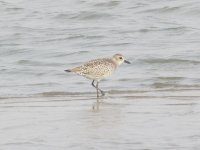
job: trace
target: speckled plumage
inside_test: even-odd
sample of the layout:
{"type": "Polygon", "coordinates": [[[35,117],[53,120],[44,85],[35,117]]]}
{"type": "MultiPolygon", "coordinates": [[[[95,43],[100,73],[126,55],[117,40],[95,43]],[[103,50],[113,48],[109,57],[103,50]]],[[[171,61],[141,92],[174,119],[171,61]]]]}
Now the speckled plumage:
{"type": "Polygon", "coordinates": [[[98,59],[92,60],[78,67],[71,69],[71,72],[73,72],[79,75],[86,77],[86,78],[98,81],[100,81],[100,80],[109,76],[116,70],[117,66],[111,59],[104,58],[102,59],[98,59]]]}
{"type": "Polygon", "coordinates": [[[93,80],[92,85],[94,87],[97,89],[97,97],[99,97],[98,91],[100,91],[104,96],[104,92],[100,89],[99,90],[98,85],[99,81],[105,78],[110,76],[117,68],[119,66],[124,62],[129,64],[131,62],[126,61],[123,56],[124,55],[119,54],[115,54],[112,58],[105,58],[92,60],[80,66],[76,67],[72,69],[64,70],[67,72],[73,72],[77,74],[93,80]],[[97,82],[96,86],[94,85],[94,81],[98,81],[97,82]]]}

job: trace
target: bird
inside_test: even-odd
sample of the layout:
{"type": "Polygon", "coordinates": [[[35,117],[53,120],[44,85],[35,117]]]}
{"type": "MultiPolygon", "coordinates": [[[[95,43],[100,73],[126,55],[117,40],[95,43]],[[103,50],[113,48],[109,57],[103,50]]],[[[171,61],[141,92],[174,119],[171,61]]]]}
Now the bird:
{"type": "Polygon", "coordinates": [[[124,63],[131,64],[130,62],[126,60],[124,56],[121,54],[116,54],[109,58],[104,58],[94,59],[87,62],[80,66],[71,69],[63,70],[66,72],[71,72],[84,77],[88,79],[92,80],[92,81],[91,85],[96,89],[97,93],[97,98],[99,98],[100,97],[99,92],[100,91],[102,96],[106,95],[105,94],[105,92],[99,88],[99,82],[103,79],[108,77],[112,75],[119,66],[124,63]],[[95,86],[95,82],[96,80],[96,84],[95,86]]]}

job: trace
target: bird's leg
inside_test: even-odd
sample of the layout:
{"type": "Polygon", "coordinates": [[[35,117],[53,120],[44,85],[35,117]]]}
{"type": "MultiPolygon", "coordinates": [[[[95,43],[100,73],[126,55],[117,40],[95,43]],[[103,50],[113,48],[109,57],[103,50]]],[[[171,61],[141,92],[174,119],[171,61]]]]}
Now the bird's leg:
{"type": "Polygon", "coordinates": [[[103,97],[104,95],[105,97],[105,92],[104,91],[100,89],[100,91],[103,97]]]}
{"type": "Polygon", "coordinates": [[[96,86],[94,84],[94,79],[91,84],[92,86],[96,88],[96,86]]]}
{"type": "Polygon", "coordinates": [[[98,89],[97,84],[95,87],[94,82],[94,80],[93,80],[91,85],[101,92],[102,96],[106,95],[105,94],[105,92],[99,88],[98,89]]]}
{"type": "Polygon", "coordinates": [[[93,80],[91,85],[95,88],[96,88],[97,92],[97,97],[99,97],[98,90],[98,86],[97,88],[98,84],[98,81],[96,87],[94,84],[94,80],[93,80]]]}
{"type": "MultiPolygon", "coordinates": [[[[105,94],[106,93],[97,86],[98,89],[101,93],[103,97],[105,94]]],[[[98,84],[100,83],[98,82],[97,82],[98,84]]]]}
{"type": "Polygon", "coordinates": [[[97,87],[100,92],[101,92],[102,96],[106,95],[105,94],[105,92],[98,87],[97,87]]]}
{"type": "Polygon", "coordinates": [[[105,94],[105,92],[99,88],[98,89],[101,93],[103,97],[105,94]]]}
{"type": "Polygon", "coordinates": [[[99,96],[99,90],[98,86],[99,82],[97,81],[96,87],[97,91],[97,99],[99,96]]]}

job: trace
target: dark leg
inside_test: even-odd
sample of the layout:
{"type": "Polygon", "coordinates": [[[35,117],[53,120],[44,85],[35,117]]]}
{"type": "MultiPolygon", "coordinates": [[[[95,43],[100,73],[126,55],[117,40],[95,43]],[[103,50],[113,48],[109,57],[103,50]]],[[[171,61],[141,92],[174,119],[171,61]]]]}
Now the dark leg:
{"type": "Polygon", "coordinates": [[[104,95],[105,97],[105,92],[103,90],[99,89],[103,97],[104,95]]]}
{"type": "Polygon", "coordinates": [[[99,82],[97,81],[96,87],[97,91],[97,99],[99,96],[99,90],[98,86],[99,82]]]}
{"type": "Polygon", "coordinates": [[[91,85],[96,88],[96,86],[94,84],[94,80],[93,80],[91,85]]]}
{"type": "Polygon", "coordinates": [[[95,88],[96,88],[97,92],[97,97],[99,97],[98,88],[98,81],[96,87],[94,84],[94,80],[93,80],[91,85],[95,88]]]}
{"type": "MultiPolygon", "coordinates": [[[[91,85],[97,89],[97,92],[99,90],[101,93],[103,97],[105,94],[104,91],[98,88],[98,84],[99,82],[97,82],[96,86],[94,85],[94,80],[93,80],[91,85]]],[[[98,92],[97,93],[98,93],[98,92]]]]}
{"type": "Polygon", "coordinates": [[[105,94],[105,92],[98,87],[99,82],[97,80],[97,84],[96,87],[101,93],[103,97],[105,94]]]}
{"type": "MultiPolygon", "coordinates": [[[[102,96],[106,95],[105,94],[104,91],[97,87],[100,92],[101,92],[102,96]]],[[[98,81],[97,83],[99,83],[98,81]]]]}

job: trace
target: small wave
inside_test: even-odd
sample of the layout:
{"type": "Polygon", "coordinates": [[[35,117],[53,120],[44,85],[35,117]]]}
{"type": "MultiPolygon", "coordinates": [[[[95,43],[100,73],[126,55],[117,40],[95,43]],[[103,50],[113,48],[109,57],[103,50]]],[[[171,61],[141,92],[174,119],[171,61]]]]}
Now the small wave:
{"type": "MultiPolygon", "coordinates": [[[[74,52],[70,53],[58,53],[52,54],[48,57],[60,57],[58,58],[63,57],[74,55],[78,53],[80,52],[78,52],[74,52]]],[[[83,51],[81,52],[80,53],[80,54],[89,52],[87,51],[83,51]]]]}
{"type": "Polygon", "coordinates": [[[87,20],[94,20],[104,18],[102,19],[108,18],[109,19],[113,18],[113,16],[107,13],[106,13],[100,12],[102,13],[97,12],[94,12],[90,11],[92,12],[86,11],[82,12],[79,12],[81,13],[74,15],[69,19],[87,20]]]}
{"type": "Polygon", "coordinates": [[[8,11],[14,11],[15,12],[24,10],[24,8],[15,7],[11,7],[6,9],[8,11]]]}
{"type": "Polygon", "coordinates": [[[106,2],[102,2],[95,4],[94,5],[94,6],[101,7],[110,7],[108,8],[118,6],[120,3],[120,1],[108,1],[106,2]]]}
{"type": "Polygon", "coordinates": [[[186,78],[182,77],[156,77],[156,79],[169,81],[178,80],[184,80],[186,78]]]}
{"type": "Polygon", "coordinates": [[[165,6],[163,7],[157,8],[147,9],[143,11],[139,12],[142,13],[152,13],[150,12],[155,13],[174,13],[172,12],[177,11],[182,8],[178,6],[171,7],[169,6],[165,6]]]}
{"type": "Polygon", "coordinates": [[[74,55],[75,55],[79,54],[77,55],[89,53],[89,51],[83,50],[82,51],[72,52],[57,52],[46,54],[45,53],[45,58],[50,58],[54,57],[52,58],[59,57],[64,57],[74,55]]]}
{"type": "Polygon", "coordinates": [[[45,92],[36,94],[36,95],[46,97],[50,97],[65,96],[75,96],[86,95],[90,94],[89,95],[93,94],[93,92],[67,92],[57,91],[53,91],[51,92],[45,92]]]}
{"type": "Polygon", "coordinates": [[[192,30],[194,28],[191,28],[183,26],[177,26],[179,27],[174,27],[160,28],[147,28],[138,30],[137,32],[145,33],[152,32],[158,32],[156,31],[161,32],[159,31],[168,32],[184,32],[192,30]]]}
{"type": "Polygon", "coordinates": [[[146,90],[109,90],[111,91],[106,91],[110,94],[130,94],[143,93],[150,92],[146,90]]]}
{"type": "MultiPolygon", "coordinates": [[[[27,55],[25,54],[29,52],[29,50],[25,49],[17,49],[11,50],[13,49],[9,50],[3,51],[0,53],[2,57],[3,56],[14,56],[19,55],[19,56],[23,55],[27,55]]],[[[14,44],[10,43],[11,44],[7,44],[7,46],[18,46],[18,44],[14,44]]],[[[0,45],[1,47],[1,43],[0,45]]],[[[4,45],[5,47],[5,44],[4,45]]]]}
{"type": "Polygon", "coordinates": [[[74,35],[69,35],[68,37],[56,38],[47,39],[39,41],[37,42],[48,42],[46,43],[53,42],[64,41],[71,40],[82,39],[80,40],[89,39],[99,39],[104,38],[104,36],[98,35],[87,35],[78,34],[74,35]]]}
{"type": "Polygon", "coordinates": [[[167,58],[169,59],[165,58],[167,59],[163,58],[151,58],[149,59],[142,59],[139,61],[145,62],[143,63],[158,64],[166,64],[170,63],[177,64],[183,64],[187,63],[188,65],[188,63],[193,64],[200,64],[200,61],[191,60],[183,59],[167,58]]]}
{"type": "Polygon", "coordinates": [[[49,86],[60,85],[58,83],[54,82],[49,82],[45,83],[36,83],[26,84],[23,86],[49,86]]]}
{"type": "Polygon", "coordinates": [[[70,14],[66,12],[67,13],[62,13],[55,16],[54,17],[54,18],[60,20],[60,19],[71,20],[69,19],[73,20],[75,19],[78,20],[90,20],[103,19],[101,18],[106,19],[106,18],[110,19],[114,17],[113,16],[107,13],[102,12],[90,11],[81,11],[81,12],[74,14],[70,14]]]}
{"type": "MultiPolygon", "coordinates": [[[[188,92],[189,95],[191,91],[192,92],[196,92],[196,93],[200,91],[200,85],[188,85],[178,84],[162,83],[157,83],[159,82],[152,84],[152,87],[147,89],[135,90],[111,90],[105,91],[106,94],[104,98],[114,97],[127,98],[152,98],[171,97],[175,97],[174,95],[170,95],[176,93],[177,98],[178,97],[192,97],[188,95],[182,95],[183,92],[188,92]]],[[[54,91],[50,91],[48,92],[44,92],[32,94],[22,95],[23,94],[15,95],[9,95],[1,96],[0,98],[0,102],[10,102],[6,100],[10,99],[12,103],[15,99],[22,101],[29,99],[28,102],[32,102],[32,98],[33,99],[37,98],[40,101],[49,101],[48,97],[49,98],[53,100],[59,101],[74,100],[89,100],[95,98],[96,98],[96,92],[88,92],[90,91],[82,92],[74,92],[54,91]],[[64,100],[60,100],[60,98],[67,98],[64,100]],[[43,98],[47,98],[48,99],[43,99],[43,98]]],[[[192,95],[195,97],[200,97],[199,95],[192,95]]]]}
{"type": "MultiPolygon", "coordinates": [[[[69,96],[87,96],[85,95],[92,96],[96,96],[96,92],[71,92],[55,91],[49,91],[51,92],[46,92],[38,93],[32,96],[52,97],[56,97],[69,96]]],[[[105,91],[105,93],[113,95],[118,94],[131,94],[144,93],[149,91],[141,90],[108,90],[110,91],[105,91]]]]}
{"type": "Polygon", "coordinates": [[[23,65],[34,66],[58,66],[63,64],[60,63],[48,63],[39,61],[29,60],[20,60],[16,62],[18,63],[17,64],[23,65]]]}
{"type": "Polygon", "coordinates": [[[184,84],[172,83],[168,83],[156,82],[152,84],[152,88],[153,87],[157,89],[166,88],[176,88],[174,89],[181,88],[187,89],[194,88],[198,88],[199,91],[200,89],[200,85],[196,84],[198,85],[192,85],[184,84]]]}

